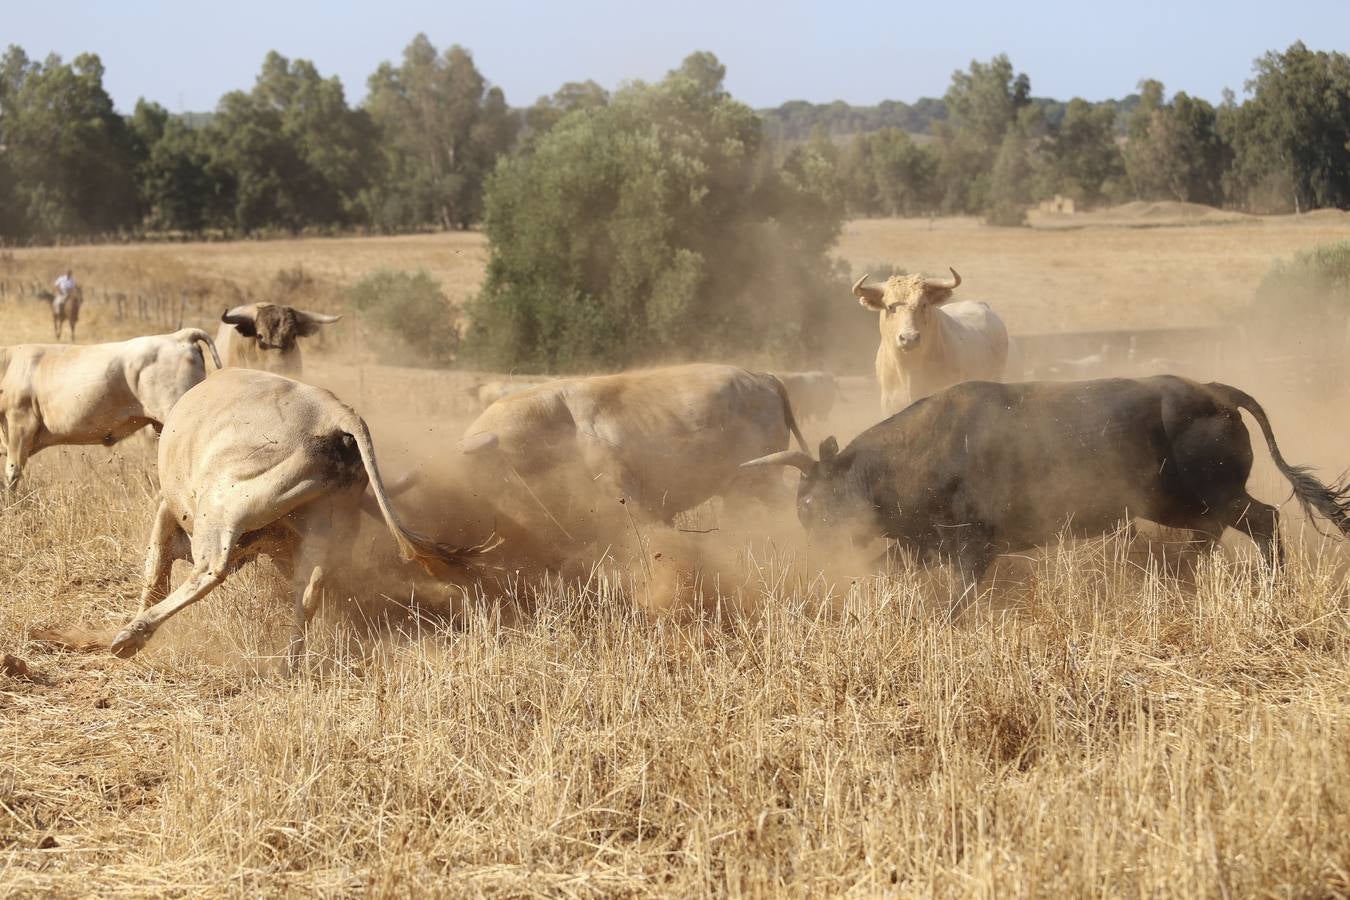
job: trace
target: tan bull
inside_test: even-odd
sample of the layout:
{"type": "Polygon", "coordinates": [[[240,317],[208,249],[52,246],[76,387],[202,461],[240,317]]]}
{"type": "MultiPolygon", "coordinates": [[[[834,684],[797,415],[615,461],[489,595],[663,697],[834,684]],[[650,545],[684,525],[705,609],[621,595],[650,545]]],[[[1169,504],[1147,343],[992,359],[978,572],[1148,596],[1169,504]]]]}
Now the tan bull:
{"type": "Polygon", "coordinates": [[[1009,356],[1009,337],[1003,322],[985,303],[973,301],[950,302],[955,289],[961,284],[961,277],[952,269],[952,280],[927,279],[919,275],[893,276],[881,285],[866,285],[866,274],[855,283],[853,292],[863,307],[879,313],[880,342],[875,363],[883,410],[889,415],[918,400],[960,382],[972,380],[1002,381],[1009,356]]]}
{"type": "Polygon", "coordinates": [[[114,444],[147,425],[159,428],[179,398],[205,377],[205,363],[198,342],[207,345],[218,368],[220,361],[210,337],[202,329],[188,328],[171,334],[145,336],[119,342],[79,346],[56,344],[31,344],[0,348],[0,425],[6,453],[5,485],[14,488],[30,455],[40,450],[57,445],[114,444]]]}
{"type": "Polygon", "coordinates": [[[501,398],[527,390],[547,382],[540,380],[518,381],[492,380],[484,382],[477,383],[466,389],[478,406],[480,410],[484,410],[501,398]]]}
{"type": "Polygon", "coordinates": [[[302,648],[305,624],[314,612],[327,564],[350,551],[364,492],[369,484],[383,520],[403,556],[434,572],[445,566],[462,566],[492,546],[452,548],[407,529],[393,510],[376,464],[375,449],[365,421],[330,392],[266,372],[225,368],[187,393],[166,420],[159,446],[160,501],[149,544],[140,612],[111,642],[112,653],[124,658],[137,653],[166,619],[210,593],[234,567],[264,552],[290,571],[296,587],[292,657],[302,648]],[[172,561],[189,558],[193,564],[187,579],[169,594],[172,561]]]}
{"type": "Polygon", "coordinates": [[[649,516],[664,520],[744,483],[739,463],[788,447],[791,434],[804,446],[786,390],[775,376],[723,365],[695,364],[607,375],[557,380],[496,400],[467,428],[461,446],[463,452],[503,463],[508,473],[545,492],[553,480],[567,493],[576,485],[603,483],[649,516]]]}
{"type": "Polygon", "coordinates": [[[298,378],[304,370],[298,339],[315,335],[322,326],[340,321],[341,316],[309,312],[285,305],[254,303],[234,307],[223,312],[215,341],[226,366],[257,369],[298,378]]]}

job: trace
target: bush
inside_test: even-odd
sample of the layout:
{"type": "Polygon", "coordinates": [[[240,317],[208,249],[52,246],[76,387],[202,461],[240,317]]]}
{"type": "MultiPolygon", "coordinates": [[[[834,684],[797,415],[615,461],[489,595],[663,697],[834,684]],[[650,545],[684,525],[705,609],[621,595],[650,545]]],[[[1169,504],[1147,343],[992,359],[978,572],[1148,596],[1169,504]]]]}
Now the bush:
{"type": "Polygon", "coordinates": [[[1282,314],[1312,320],[1324,317],[1344,321],[1350,314],[1350,240],[1333,244],[1321,245],[1299,253],[1291,260],[1278,260],[1263,278],[1256,291],[1257,305],[1279,306],[1282,314]]]}
{"type": "Polygon", "coordinates": [[[1014,127],[1005,137],[996,158],[990,180],[990,202],[986,215],[987,224],[1003,227],[1017,227],[1025,224],[1033,171],[1030,159],[1029,140],[1014,127]]]}
{"type": "Polygon", "coordinates": [[[408,352],[412,351],[428,364],[445,366],[453,362],[458,352],[461,338],[457,309],[446,298],[438,282],[425,271],[411,272],[380,270],[367,275],[347,290],[348,301],[364,316],[364,322],[375,326],[382,333],[369,337],[374,340],[376,355],[381,361],[408,364],[408,352]]]}
{"type": "Polygon", "coordinates": [[[1326,352],[1344,352],[1343,342],[1350,313],[1350,240],[1319,246],[1299,253],[1291,260],[1277,261],[1265,275],[1255,291],[1250,317],[1264,334],[1283,340],[1298,340],[1303,350],[1318,351],[1317,344],[1326,342],[1326,352]]]}
{"type": "Polygon", "coordinates": [[[473,352],[493,367],[553,371],[619,367],[641,362],[752,354],[802,360],[819,358],[827,307],[838,290],[826,253],[841,228],[842,204],[829,167],[817,148],[800,148],[778,169],[764,145],[760,118],[721,90],[722,68],[710,54],[696,54],[657,85],[634,84],[621,89],[609,104],[569,111],[526,152],[503,162],[488,183],[485,226],[492,247],[485,285],[471,307],[473,352]]]}
{"type": "Polygon", "coordinates": [[[276,294],[282,297],[310,290],[314,287],[314,279],[302,266],[297,265],[289,269],[283,268],[278,270],[273,277],[272,287],[276,294]]]}

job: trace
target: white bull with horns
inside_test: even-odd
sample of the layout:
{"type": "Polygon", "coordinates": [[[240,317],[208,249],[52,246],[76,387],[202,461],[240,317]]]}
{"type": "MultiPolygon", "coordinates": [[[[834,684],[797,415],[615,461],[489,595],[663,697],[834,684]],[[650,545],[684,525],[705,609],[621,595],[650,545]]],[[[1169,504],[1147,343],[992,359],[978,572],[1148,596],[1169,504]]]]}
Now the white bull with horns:
{"type": "Polygon", "coordinates": [[[880,342],[875,362],[883,409],[889,416],[914,402],[960,382],[973,380],[1002,381],[1009,356],[1009,337],[1003,321],[986,303],[975,301],[951,302],[952,294],[962,281],[958,273],[951,268],[952,279],[931,279],[918,275],[893,276],[881,285],[866,285],[866,274],[853,285],[853,292],[863,307],[879,313],[880,342]]]}

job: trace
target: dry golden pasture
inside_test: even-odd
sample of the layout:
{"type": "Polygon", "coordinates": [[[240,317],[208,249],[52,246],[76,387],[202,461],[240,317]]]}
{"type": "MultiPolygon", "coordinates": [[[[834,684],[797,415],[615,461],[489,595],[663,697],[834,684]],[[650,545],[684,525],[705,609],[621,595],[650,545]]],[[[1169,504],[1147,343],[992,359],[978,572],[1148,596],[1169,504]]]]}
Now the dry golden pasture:
{"type": "MultiPolygon", "coordinates": [[[[49,449],[32,459],[20,495],[0,501],[0,649],[26,664],[0,675],[0,887],[12,895],[169,894],[696,896],[1330,896],[1350,893],[1350,590],[1345,547],[1307,534],[1278,582],[1262,572],[1241,540],[1168,576],[1117,537],[1000,562],[994,605],[949,626],[926,577],[835,566],[824,576],[787,510],[751,529],[690,535],[635,528],[575,581],[491,573],[468,612],[444,590],[394,562],[388,540],[372,525],[351,554],[366,576],[329,600],[311,630],[306,672],[286,678],[274,661],[288,638],[285,586],[268,562],[254,563],[167,625],[134,661],[57,651],[27,638],[34,625],[118,626],[134,612],[155,490],[148,446],[132,441],[116,448],[49,449]],[[673,595],[671,557],[701,560],[702,621],[673,595]]],[[[849,223],[839,248],[855,269],[883,260],[934,272],[951,263],[1021,331],[1221,321],[1273,258],[1348,234],[1343,221],[1286,219],[1184,227],[995,230],[956,221],[849,223]]],[[[476,234],[417,237],[14,251],[9,277],[72,263],[84,280],[216,278],[231,291],[264,290],[277,269],[301,264],[319,280],[315,298],[374,267],[428,267],[463,297],[480,278],[484,249],[476,234]]],[[[361,407],[390,473],[420,464],[443,474],[468,410],[464,375],[354,366],[315,352],[310,373],[361,407]]],[[[1350,462],[1342,397],[1297,398],[1244,382],[1267,405],[1286,456],[1332,476],[1350,462]]],[[[396,501],[418,527],[452,535],[482,514],[430,487],[396,501]]],[[[0,301],[1,343],[46,338],[46,312],[30,299],[0,301]]],[[[848,436],[874,419],[875,398],[864,392],[807,434],[848,436]]],[[[1259,445],[1253,493],[1275,503],[1288,496],[1259,445]]],[[[135,331],[93,303],[84,340],[135,331]]],[[[1286,533],[1300,535],[1300,517],[1286,504],[1286,533]]]]}

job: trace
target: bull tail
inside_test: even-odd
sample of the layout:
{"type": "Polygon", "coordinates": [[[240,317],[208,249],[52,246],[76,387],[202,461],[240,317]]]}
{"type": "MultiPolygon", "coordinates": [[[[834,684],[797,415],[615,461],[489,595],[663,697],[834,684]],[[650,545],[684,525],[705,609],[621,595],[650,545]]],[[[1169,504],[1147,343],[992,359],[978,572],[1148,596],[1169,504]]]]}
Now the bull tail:
{"type": "Polygon", "coordinates": [[[1225,401],[1248,412],[1259,424],[1276,467],[1291,484],[1296,498],[1310,520],[1314,520],[1314,512],[1329,520],[1345,537],[1350,537],[1350,483],[1325,485],[1313,475],[1311,467],[1290,465],[1283,457],[1277,445],[1273,431],[1265,411],[1255,399],[1239,389],[1220,383],[1209,383],[1207,387],[1225,401]]]}
{"type": "Polygon", "coordinates": [[[380,515],[399,548],[400,554],[405,560],[416,561],[431,575],[436,576],[438,568],[461,568],[472,564],[474,560],[500,545],[501,540],[494,536],[480,544],[468,547],[454,547],[435,541],[404,526],[390,503],[390,498],[378,470],[373,443],[367,426],[363,419],[353,413],[343,427],[355,440],[380,515]]]}
{"type": "Polygon", "coordinates": [[[771,373],[763,373],[773,384],[781,400],[785,421],[792,435],[797,441],[801,450],[809,454],[809,450],[797,423],[786,387],[780,378],[771,373]]]}
{"type": "Polygon", "coordinates": [[[192,344],[200,342],[206,345],[215,364],[217,369],[223,368],[215,343],[207,332],[199,328],[183,328],[175,334],[185,343],[192,344]]]}

